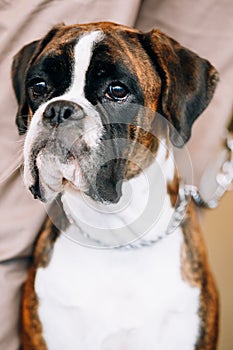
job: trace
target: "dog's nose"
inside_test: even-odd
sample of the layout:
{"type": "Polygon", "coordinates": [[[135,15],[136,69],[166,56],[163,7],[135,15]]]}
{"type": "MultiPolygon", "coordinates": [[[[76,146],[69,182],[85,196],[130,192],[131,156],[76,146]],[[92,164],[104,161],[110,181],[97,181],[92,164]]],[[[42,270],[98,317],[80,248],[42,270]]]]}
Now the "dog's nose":
{"type": "Polygon", "coordinates": [[[84,112],[82,108],[77,104],[71,101],[61,100],[57,101],[54,101],[47,105],[43,114],[43,119],[51,125],[56,126],[68,120],[68,119],[77,120],[82,119],[84,116],[84,112]]]}

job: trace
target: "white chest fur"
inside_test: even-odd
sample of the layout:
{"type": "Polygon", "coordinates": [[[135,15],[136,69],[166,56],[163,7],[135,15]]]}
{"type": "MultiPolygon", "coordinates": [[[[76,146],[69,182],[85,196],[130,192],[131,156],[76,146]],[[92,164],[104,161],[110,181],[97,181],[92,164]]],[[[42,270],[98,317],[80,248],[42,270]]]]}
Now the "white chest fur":
{"type": "MultiPolygon", "coordinates": [[[[198,315],[199,301],[199,290],[190,286],[182,280],[180,262],[183,239],[182,231],[178,228],[173,233],[150,247],[130,250],[108,249],[93,249],[75,243],[64,235],[60,236],[55,243],[53,255],[48,267],[38,269],[35,284],[36,292],[39,298],[39,316],[43,326],[43,334],[49,350],[145,350],[193,350],[198,335],[199,323],[198,315]]],[[[102,222],[107,226],[106,237],[110,236],[112,229],[112,221],[117,228],[121,222],[125,222],[125,229],[131,225],[125,219],[131,218],[135,219],[140,215],[139,208],[143,212],[155,215],[156,209],[158,220],[142,239],[155,238],[166,230],[174,210],[171,206],[169,197],[166,193],[166,181],[174,177],[174,166],[170,159],[166,160],[166,149],[161,141],[155,162],[145,171],[144,175],[131,180],[133,195],[127,206],[114,211],[114,216],[110,213],[100,213],[80,202],[80,197],[69,192],[65,193],[63,197],[63,202],[77,213],[83,222],[88,214],[87,221],[94,222],[95,229],[91,231],[99,235],[97,229],[102,222]],[[150,193],[152,202],[146,199],[150,193]],[[148,182],[143,181],[143,176],[147,178],[148,182]],[[162,211],[159,207],[163,202],[162,211]]],[[[139,222],[149,221],[147,217],[139,222]]],[[[122,201],[126,197],[123,190],[122,201]]],[[[71,212],[71,216],[75,218],[75,213],[71,212]]],[[[122,233],[124,228],[119,226],[122,233]]],[[[139,226],[139,232],[143,232],[139,226]]],[[[129,231],[125,230],[124,235],[129,231]]],[[[70,232],[66,233],[71,237],[70,232]]]]}
{"type": "Polygon", "coordinates": [[[182,280],[180,270],[180,252],[182,241],[182,234],[178,228],[173,234],[152,247],[129,251],[115,250],[97,250],[84,247],[74,243],[63,235],[56,241],[51,262],[47,268],[38,270],[35,283],[36,292],[39,298],[39,316],[43,326],[43,334],[49,350],[94,350],[174,350],[180,349],[185,350],[194,349],[199,327],[198,311],[199,301],[199,290],[191,287],[182,280]]]}

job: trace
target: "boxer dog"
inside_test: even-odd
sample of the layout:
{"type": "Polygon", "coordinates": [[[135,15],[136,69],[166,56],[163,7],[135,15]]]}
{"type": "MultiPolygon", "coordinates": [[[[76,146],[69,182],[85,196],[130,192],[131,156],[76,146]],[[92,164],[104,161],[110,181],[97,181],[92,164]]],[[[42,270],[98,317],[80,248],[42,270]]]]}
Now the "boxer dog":
{"type": "Polygon", "coordinates": [[[20,135],[26,133],[24,148],[24,182],[33,195],[43,202],[54,203],[36,241],[33,260],[24,289],[22,305],[22,337],[23,349],[76,350],[178,350],[216,350],[218,327],[218,297],[207,259],[194,204],[182,198],[179,174],[173,160],[173,148],[182,148],[190,137],[192,124],[211,101],[219,76],[212,65],[158,30],[147,33],[112,23],[103,22],[68,26],[62,24],[55,27],[44,37],[22,48],[14,58],[12,71],[13,83],[19,107],[16,120],[20,135]],[[128,186],[134,194],[125,206],[124,199],[128,186]],[[177,221],[182,204],[185,208],[183,220],[177,221]],[[143,177],[149,179],[146,187],[143,177]]]}

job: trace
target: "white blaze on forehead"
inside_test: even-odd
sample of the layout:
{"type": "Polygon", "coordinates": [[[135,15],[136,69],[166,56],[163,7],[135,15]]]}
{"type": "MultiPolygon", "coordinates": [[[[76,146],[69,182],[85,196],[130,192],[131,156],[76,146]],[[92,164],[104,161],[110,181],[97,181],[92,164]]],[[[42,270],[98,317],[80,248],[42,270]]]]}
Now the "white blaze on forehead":
{"type": "Polygon", "coordinates": [[[99,31],[95,31],[82,36],[76,45],[74,49],[75,64],[73,74],[73,81],[70,89],[68,92],[68,94],[75,90],[75,95],[84,97],[84,91],[86,79],[86,74],[90,65],[91,59],[93,54],[93,50],[96,44],[102,40],[104,36],[103,32],[99,31]]]}
{"type": "Polygon", "coordinates": [[[73,80],[70,89],[61,97],[64,99],[70,100],[78,104],[83,108],[86,113],[85,125],[84,129],[84,133],[83,137],[88,146],[93,148],[99,143],[100,137],[102,133],[102,126],[100,118],[96,114],[96,112],[91,103],[85,98],[85,94],[86,74],[89,68],[93,53],[94,48],[96,43],[100,42],[104,37],[104,33],[101,31],[95,31],[84,35],[80,38],[74,49],[74,67],[72,76],[73,80]]]}
{"type": "MultiPolygon", "coordinates": [[[[83,109],[85,113],[85,117],[83,123],[83,139],[89,147],[94,148],[99,144],[102,133],[102,125],[100,117],[93,106],[85,97],[84,93],[86,81],[86,76],[92,57],[95,44],[99,42],[103,39],[104,35],[102,31],[94,31],[81,36],[74,48],[74,64],[71,84],[68,90],[62,95],[53,98],[44,103],[38,108],[33,117],[26,137],[24,149],[25,164],[24,173],[24,177],[25,183],[28,188],[34,183],[34,179],[31,168],[32,160],[32,151],[36,142],[40,139],[44,139],[44,137],[49,138],[49,136],[44,136],[44,132],[47,127],[40,122],[43,120],[43,114],[46,108],[49,104],[60,100],[73,101],[83,109]]],[[[45,176],[44,182],[51,187],[50,176],[45,176]]],[[[64,173],[64,167],[58,170],[64,173]]],[[[48,163],[49,165],[49,159],[47,159],[48,163]]],[[[51,155],[52,158],[55,155],[51,155]]]]}

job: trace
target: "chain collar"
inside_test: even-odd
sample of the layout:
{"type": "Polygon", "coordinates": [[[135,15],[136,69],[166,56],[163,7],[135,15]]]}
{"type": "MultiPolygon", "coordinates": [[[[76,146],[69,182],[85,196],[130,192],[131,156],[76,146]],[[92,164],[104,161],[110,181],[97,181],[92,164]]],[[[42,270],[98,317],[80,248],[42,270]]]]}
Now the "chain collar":
{"type": "Polygon", "coordinates": [[[94,238],[86,232],[81,230],[78,224],[74,221],[69,212],[69,210],[65,203],[63,203],[63,207],[66,215],[71,225],[76,226],[83,237],[96,244],[100,247],[104,249],[123,250],[134,250],[154,245],[173,233],[183,220],[188,204],[191,198],[191,193],[189,189],[180,182],[179,191],[179,197],[178,204],[174,211],[173,215],[167,229],[161,234],[154,239],[147,240],[138,238],[135,242],[129,243],[117,246],[111,246],[107,245],[102,241],[98,239],[94,238]]]}

